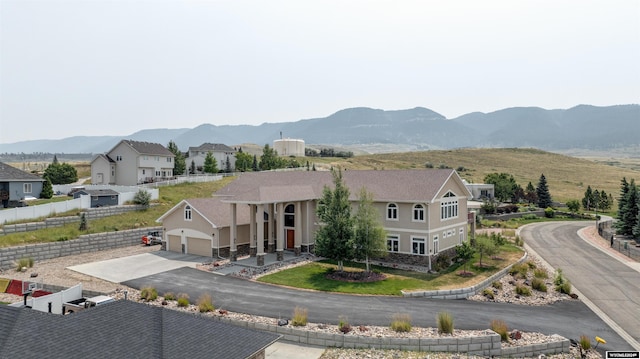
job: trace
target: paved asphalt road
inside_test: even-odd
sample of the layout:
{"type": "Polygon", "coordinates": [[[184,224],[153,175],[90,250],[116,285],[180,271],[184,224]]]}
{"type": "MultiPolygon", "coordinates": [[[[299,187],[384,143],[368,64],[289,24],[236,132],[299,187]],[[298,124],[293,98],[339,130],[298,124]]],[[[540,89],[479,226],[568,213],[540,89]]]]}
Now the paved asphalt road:
{"type": "MultiPolygon", "coordinates": [[[[563,301],[549,306],[533,307],[510,304],[479,302],[460,300],[440,300],[378,296],[355,296],[289,289],[206,272],[190,268],[181,268],[125,282],[123,284],[136,288],[153,285],[161,294],[170,291],[177,293],[187,293],[194,301],[203,293],[209,293],[213,296],[216,307],[249,314],[289,318],[295,306],[308,307],[309,321],[320,323],[337,323],[339,316],[346,316],[352,325],[375,325],[388,326],[394,313],[409,313],[415,326],[436,327],[436,314],[441,311],[448,311],[453,315],[456,329],[488,329],[491,319],[503,319],[510,327],[525,331],[540,332],[547,334],[558,334],[568,338],[577,339],[583,334],[593,337],[597,335],[607,340],[607,344],[598,347],[603,350],[634,350],[631,346],[583,303],[578,301],[563,301]]],[[[576,241],[577,246],[589,246],[578,242],[576,230],[585,223],[562,230],[558,229],[550,231],[540,227],[541,232],[554,237],[547,239],[553,243],[562,237],[565,242],[576,241]]],[[[606,263],[606,268],[616,268],[616,260],[606,255],[598,259],[598,263],[606,263]]],[[[580,285],[579,275],[574,278],[572,266],[562,266],[566,274],[576,285],[580,285]]],[[[554,245],[556,255],[567,259],[571,256],[559,252],[563,246],[554,245]]],[[[598,256],[588,251],[585,256],[598,256]]],[[[596,268],[589,268],[588,274],[596,268]]],[[[575,250],[569,246],[568,251],[575,250]]]]}
{"type": "Polygon", "coordinates": [[[535,224],[524,227],[520,234],[527,244],[553,267],[562,269],[564,274],[577,289],[637,341],[640,341],[640,273],[586,242],[576,235],[577,231],[585,226],[585,222],[566,222],[562,223],[553,223],[535,224]]]}

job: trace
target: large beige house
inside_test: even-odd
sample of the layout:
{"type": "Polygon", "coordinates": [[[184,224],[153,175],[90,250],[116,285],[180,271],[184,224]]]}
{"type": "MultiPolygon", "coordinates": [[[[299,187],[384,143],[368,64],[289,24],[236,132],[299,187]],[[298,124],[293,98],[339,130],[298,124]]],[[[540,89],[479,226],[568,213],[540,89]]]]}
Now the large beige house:
{"type": "Polygon", "coordinates": [[[107,153],[98,155],[91,161],[91,172],[92,184],[133,185],[158,181],[173,177],[174,159],[175,155],[162,145],[157,143],[146,142],[127,140],[122,140],[107,153]]]}
{"type": "MultiPolygon", "coordinates": [[[[280,261],[285,250],[299,254],[303,252],[313,252],[316,232],[320,224],[316,215],[317,202],[321,197],[324,186],[334,187],[332,173],[325,171],[296,171],[292,172],[258,172],[242,173],[231,183],[217,192],[212,198],[199,198],[183,200],[158,219],[162,223],[167,250],[211,257],[229,257],[235,261],[239,255],[257,256],[258,265],[263,263],[265,253],[275,252],[280,261]]],[[[358,201],[358,195],[362,187],[373,194],[374,205],[380,216],[380,221],[387,233],[387,246],[391,259],[411,263],[429,264],[433,256],[450,250],[467,239],[467,200],[472,197],[458,174],[452,169],[427,169],[429,170],[343,171],[343,180],[350,190],[350,197],[355,211],[358,201]]]]}

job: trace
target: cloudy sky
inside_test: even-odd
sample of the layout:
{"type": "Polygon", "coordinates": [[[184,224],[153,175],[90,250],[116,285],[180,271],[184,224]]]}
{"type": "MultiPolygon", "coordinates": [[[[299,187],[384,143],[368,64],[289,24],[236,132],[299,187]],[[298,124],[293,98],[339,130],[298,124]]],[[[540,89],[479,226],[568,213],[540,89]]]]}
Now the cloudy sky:
{"type": "Polygon", "coordinates": [[[66,0],[0,0],[0,144],[33,139],[54,139],[80,135],[126,135],[147,128],[191,128],[201,124],[256,124],[324,117],[345,108],[362,106],[390,110],[424,106],[451,118],[473,111],[490,112],[508,107],[536,106],[548,109],[569,108],[579,104],[607,105],[640,103],[640,0],[484,1],[268,0],[189,1],[167,0],[66,0]]]}

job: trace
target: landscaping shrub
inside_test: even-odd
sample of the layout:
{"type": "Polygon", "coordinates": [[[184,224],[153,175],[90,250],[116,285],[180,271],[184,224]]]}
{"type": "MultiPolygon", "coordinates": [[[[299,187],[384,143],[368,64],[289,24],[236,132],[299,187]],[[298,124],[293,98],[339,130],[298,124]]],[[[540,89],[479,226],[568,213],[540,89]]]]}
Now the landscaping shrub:
{"type": "Polygon", "coordinates": [[[200,313],[211,312],[215,310],[215,309],[211,295],[207,293],[204,293],[198,298],[197,303],[198,308],[200,313]]]}
{"type": "Polygon", "coordinates": [[[490,237],[491,239],[497,247],[501,247],[502,246],[506,243],[506,239],[505,237],[498,233],[492,233],[490,237]]]}
{"type": "Polygon", "coordinates": [[[518,246],[522,247],[524,243],[523,239],[519,236],[516,236],[514,240],[514,244],[517,246],[518,246]]]}
{"type": "Polygon", "coordinates": [[[157,290],[153,287],[145,287],[141,289],[140,295],[140,299],[142,300],[149,301],[153,301],[157,299],[158,295],[157,290]]]}
{"type": "Polygon", "coordinates": [[[306,326],[308,322],[308,310],[305,308],[300,307],[296,306],[294,309],[292,317],[291,324],[294,326],[306,326]]]}
{"type": "Polygon", "coordinates": [[[163,297],[164,297],[165,300],[176,300],[176,295],[172,292],[169,292],[165,293],[163,297]]]}
{"type": "Polygon", "coordinates": [[[491,321],[490,326],[491,330],[492,330],[501,336],[501,341],[505,342],[509,342],[508,328],[505,322],[501,320],[495,320],[495,319],[491,321]]]}
{"type": "Polygon", "coordinates": [[[439,312],[437,318],[438,333],[443,334],[453,334],[454,327],[454,323],[453,318],[450,313],[446,312],[439,312]]]}
{"type": "Polygon", "coordinates": [[[349,323],[345,317],[340,317],[338,327],[339,331],[345,334],[349,333],[352,329],[349,323]]]}
{"type": "Polygon", "coordinates": [[[22,257],[24,258],[20,258],[16,263],[16,271],[22,271],[22,268],[29,268],[33,267],[34,262],[33,258],[29,257],[22,257]]]}
{"type": "Polygon", "coordinates": [[[441,255],[440,253],[436,259],[435,264],[432,268],[436,271],[440,271],[445,269],[449,267],[451,263],[451,259],[450,258],[446,253],[442,253],[441,255]]]}
{"type": "Polygon", "coordinates": [[[410,332],[412,327],[411,322],[411,318],[409,314],[404,314],[396,313],[394,315],[390,326],[393,331],[398,332],[410,332]]]}
{"type": "Polygon", "coordinates": [[[538,219],[538,216],[534,214],[525,214],[520,217],[524,220],[534,220],[538,219]]]}
{"type": "Polygon", "coordinates": [[[534,277],[543,279],[547,279],[549,276],[548,277],[548,273],[545,269],[539,268],[538,268],[534,270],[534,277]]]}
{"type": "Polygon", "coordinates": [[[567,281],[562,284],[557,286],[556,285],[556,290],[561,293],[569,295],[571,294],[571,285],[569,281],[567,281]]]}
{"type": "Polygon", "coordinates": [[[529,268],[530,269],[536,269],[537,267],[536,263],[530,260],[531,261],[527,261],[526,264],[529,268]]]}
{"type": "Polygon", "coordinates": [[[494,298],[494,294],[493,290],[489,288],[485,288],[482,293],[486,297],[493,300],[494,298]]]}
{"type": "Polygon", "coordinates": [[[515,290],[516,294],[523,296],[531,296],[531,291],[529,287],[522,285],[517,284],[515,290]]]}
{"type": "Polygon", "coordinates": [[[134,196],[133,202],[138,205],[145,206],[143,207],[148,207],[150,203],[151,199],[151,194],[145,190],[143,189],[139,189],[134,196]]]}
{"type": "Polygon", "coordinates": [[[182,293],[178,295],[177,303],[178,307],[188,307],[190,303],[188,294],[184,293],[182,293]]]}
{"type": "Polygon", "coordinates": [[[502,289],[502,283],[498,281],[494,281],[493,283],[492,281],[492,287],[498,289],[502,289]]]}
{"type": "Polygon", "coordinates": [[[548,207],[544,210],[545,216],[545,217],[549,218],[553,218],[555,216],[555,212],[553,208],[549,207],[548,207]]]}
{"type": "Polygon", "coordinates": [[[543,292],[547,292],[547,287],[545,283],[542,279],[536,278],[534,278],[531,283],[532,288],[538,291],[543,292]]]}
{"type": "Polygon", "coordinates": [[[581,348],[586,351],[590,349],[591,347],[591,341],[589,337],[585,335],[581,335],[579,343],[581,348]]]}
{"type": "Polygon", "coordinates": [[[511,276],[517,276],[515,275],[519,274],[523,277],[527,277],[526,276],[528,272],[529,268],[526,264],[522,263],[515,263],[509,270],[509,274],[513,275],[511,276]]]}

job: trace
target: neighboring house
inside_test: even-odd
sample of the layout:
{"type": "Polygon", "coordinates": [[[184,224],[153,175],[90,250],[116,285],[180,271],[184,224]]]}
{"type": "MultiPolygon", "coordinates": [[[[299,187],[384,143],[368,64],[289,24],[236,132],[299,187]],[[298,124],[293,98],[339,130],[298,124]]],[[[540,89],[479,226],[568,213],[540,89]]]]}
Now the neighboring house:
{"type": "Polygon", "coordinates": [[[32,197],[39,198],[43,187],[45,180],[38,176],[21,170],[7,164],[0,162],[0,202],[3,208],[17,206],[27,197],[32,197]]]}
{"type": "Polygon", "coordinates": [[[18,357],[23,359],[34,358],[165,358],[170,359],[188,358],[192,359],[203,358],[254,359],[265,357],[265,349],[279,339],[280,335],[245,328],[202,316],[125,300],[119,300],[65,316],[33,310],[0,305],[0,358],[18,357]]]}
{"type": "Polygon", "coordinates": [[[204,163],[207,153],[211,153],[213,157],[216,161],[218,170],[225,172],[227,160],[229,161],[231,170],[235,170],[235,164],[236,158],[235,156],[236,150],[224,144],[205,143],[197,147],[189,147],[186,160],[185,160],[187,169],[191,168],[192,160],[196,168],[196,173],[203,173],[204,163]]]}
{"type": "Polygon", "coordinates": [[[109,189],[81,189],[74,192],[73,195],[74,198],[79,198],[83,195],[89,195],[91,199],[90,206],[92,208],[108,206],[113,206],[118,205],[118,199],[119,193],[113,190],[109,189]]]}
{"type": "MultiPolygon", "coordinates": [[[[257,255],[260,265],[266,252],[276,252],[279,260],[283,259],[282,250],[291,250],[297,254],[313,251],[315,244],[315,234],[320,224],[316,215],[317,201],[321,198],[324,186],[334,187],[332,173],[325,171],[295,171],[291,172],[249,172],[240,174],[238,178],[217,192],[214,197],[183,200],[158,219],[163,225],[167,250],[213,257],[229,257],[234,261],[238,255],[257,255]]],[[[360,189],[364,187],[373,194],[374,205],[380,216],[380,222],[387,232],[387,247],[392,260],[414,263],[429,264],[432,256],[450,250],[467,239],[467,202],[471,195],[456,172],[450,169],[427,170],[343,171],[343,180],[350,190],[350,198],[355,214],[360,189]]]]}
{"type": "Polygon", "coordinates": [[[495,193],[494,184],[485,184],[481,183],[479,184],[473,183],[469,183],[463,179],[465,185],[472,195],[472,199],[475,200],[493,199],[495,197],[495,193]]]}
{"type": "Polygon", "coordinates": [[[134,185],[165,180],[173,177],[174,159],[175,155],[161,144],[128,140],[122,140],[113,148],[105,154],[97,155],[91,162],[91,170],[92,184],[134,185]]]}

